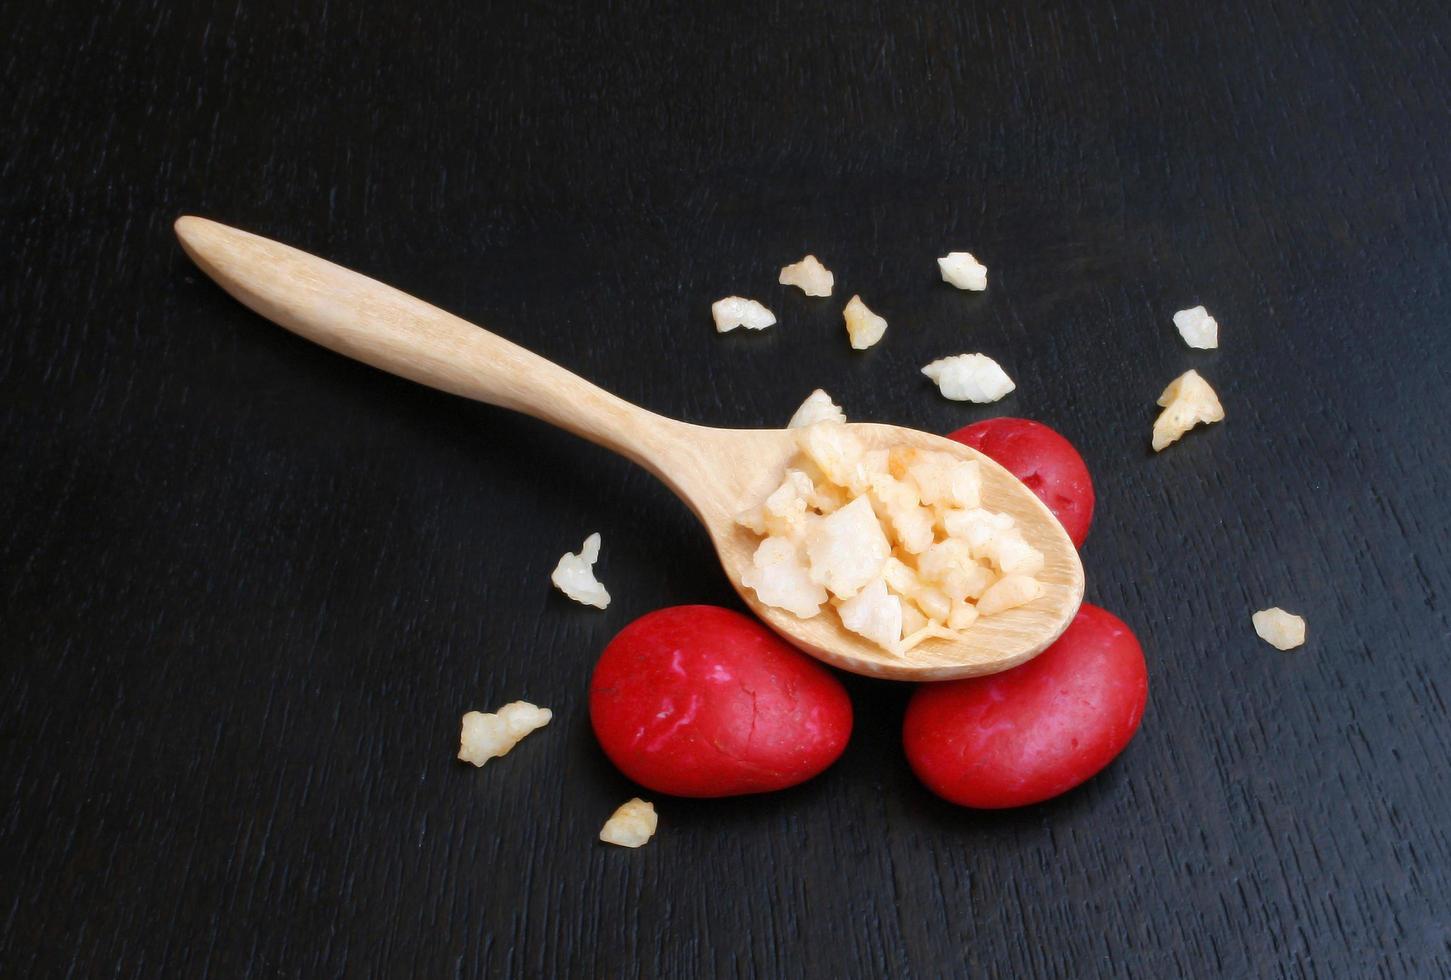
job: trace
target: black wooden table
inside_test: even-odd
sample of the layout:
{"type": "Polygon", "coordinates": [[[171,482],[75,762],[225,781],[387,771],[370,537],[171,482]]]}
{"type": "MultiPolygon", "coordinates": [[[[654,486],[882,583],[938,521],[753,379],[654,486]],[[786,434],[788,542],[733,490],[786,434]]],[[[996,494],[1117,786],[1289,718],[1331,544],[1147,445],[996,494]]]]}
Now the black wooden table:
{"type": "Polygon", "coordinates": [[[10,0],[0,13],[0,857],[0,974],[7,976],[1427,977],[1451,974],[1451,571],[1447,403],[1451,367],[1451,13],[1442,2],[1171,2],[648,6],[441,2],[180,3],[10,0]],[[1045,420],[1080,446],[1097,480],[1100,512],[1084,553],[1089,597],[1134,625],[1150,658],[1151,700],[1139,737],[1105,774],[1055,802],[1009,813],[964,812],[929,796],[904,766],[898,732],[909,687],[848,677],[858,721],[847,755],[818,780],[777,795],[712,802],[658,798],[660,835],[637,853],[597,843],[601,820],[636,789],[608,766],[587,728],[586,683],[597,651],[630,619],[666,604],[738,604],[689,513],[639,469],[528,419],[424,390],[310,346],[246,312],[188,265],[169,229],[187,211],[215,217],[332,257],[478,321],[652,410],[715,426],[777,426],[818,385],[855,417],[943,431],[1001,413],[1045,420]],[[454,760],[460,713],[518,698],[552,706],[556,722],[481,772],[454,760]],[[1158,391],[1191,366],[1218,387],[1229,418],[1155,457],[1146,446],[1158,391]],[[999,358],[1020,387],[992,407],[945,402],[917,370],[931,358],[978,349],[999,358]],[[613,605],[602,613],[571,604],[547,585],[554,560],[597,529],[613,605]],[[763,298],[782,322],[762,335],[715,335],[707,305],[730,292],[763,298]],[[1307,616],[1310,643],[1284,655],[1254,637],[1249,613],[1276,603],[1307,616]],[[836,271],[838,296],[814,301],[775,284],[777,268],[810,250],[836,271]],[[857,291],[892,324],[877,349],[849,350],[840,305],[857,291]],[[1222,321],[1220,351],[1188,351],[1169,324],[1172,311],[1200,302],[1222,321]],[[991,267],[991,289],[967,295],[938,280],[935,256],[970,249],[991,267]]]}

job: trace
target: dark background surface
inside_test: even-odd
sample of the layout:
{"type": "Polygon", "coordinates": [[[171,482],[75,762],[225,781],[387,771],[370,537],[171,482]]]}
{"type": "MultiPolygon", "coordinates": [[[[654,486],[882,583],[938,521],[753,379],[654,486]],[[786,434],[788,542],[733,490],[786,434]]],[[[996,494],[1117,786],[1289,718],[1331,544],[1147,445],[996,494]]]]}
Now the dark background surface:
{"type": "Polygon", "coordinates": [[[1443,3],[1187,2],[780,5],[573,10],[569,4],[11,2],[0,5],[0,310],[0,972],[7,976],[1437,976],[1451,972],[1448,459],[1445,412],[1451,321],[1451,16],[1443,3]],[[854,417],[945,431],[1000,413],[1043,419],[1078,444],[1096,476],[1100,512],[1084,553],[1090,596],[1138,630],[1151,662],[1151,701],[1140,736],[1107,772],[1066,798],[1013,813],[972,813],[940,803],[912,780],[898,742],[909,687],[850,678],[858,724],[845,758],[815,782],[772,796],[707,803],[658,798],[660,835],[638,853],[598,844],[599,824],[634,788],[608,766],[589,735],[584,692],[594,656],[624,623],[663,604],[736,602],[690,514],[641,470],[531,420],[423,390],[300,342],[236,305],[185,261],[169,226],[184,211],[220,218],[337,259],[478,321],[650,409],[709,425],[776,426],[818,385],[854,417]],[[482,772],[455,762],[459,714],[518,698],[553,707],[555,723],[482,772]],[[1158,391],[1191,366],[1217,386],[1229,417],[1153,458],[1146,446],[1158,391]],[[1020,389],[993,407],[948,403],[916,372],[930,359],[972,349],[998,357],[1020,389]],[[547,585],[552,563],[594,529],[604,532],[600,575],[616,598],[605,613],[571,604],[547,585]],[[707,304],[733,291],[763,299],[782,321],[763,335],[715,335],[707,304]],[[1307,616],[1311,642],[1285,655],[1255,639],[1249,613],[1275,603],[1307,616]],[[817,301],[775,284],[776,269],[809,250],[836,271],[838,295],[817,301]],[[940,283],[933,258],[952,248],[973,250],[992,270],[989,292],[968,295],[940,283]],[[855,291],[892,323],[882,345],[850,352],[838,311],[855,291]],[[1188,351],[1170,325],[1171,312],[1202,301],[1223,323],[1219,352],[1188,351]]]}

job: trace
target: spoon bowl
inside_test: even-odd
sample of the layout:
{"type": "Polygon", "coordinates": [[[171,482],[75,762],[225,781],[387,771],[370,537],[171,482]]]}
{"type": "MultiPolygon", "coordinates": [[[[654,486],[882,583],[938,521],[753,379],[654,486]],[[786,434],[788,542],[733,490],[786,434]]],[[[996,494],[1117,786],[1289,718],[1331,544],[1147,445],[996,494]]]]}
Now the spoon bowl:
{"type": "Polygon", "coordinates": [[[741,584],[740,574],[751,567],[760,536],[736,523],[735,516],[760,501],[780,484],[786,465],[799,452],[794,430],[705,430],[726,435],[714,452],[741,455],[741,464],[726,474],[709,470],[717,488],[693,485],[686,499],[706,527],[731,582],[753,613],[799,648],[832,665],[863,675],[914,681],[944,680],[993,673],[1021,664],[1043,650],[1065,630],[1083,599],[1084,577],[1077,550],[1049,509],[1011,473],[979,452],[947,438],[904,427],[871,423],[848,423],[867,450],[906,447],[941,452],[980,462],[982,507],[1011,515],[1029,543],[1044,555],[1044,567],[1036,576],[1042,587],[1040,596],[1028,604],[978,619],[965,633],[964,641],[929,639],[898,656],[844,628],[830,608],[810,619],[802,619],[782,609],[761,603],[753,590],[741,584]]]}
{"type": "Polygon", "coordinates": [[[1028,604],[977,620],[960,641],[928,640],[902,656],[893,655],[844,628],[832,609],[806,620],[760,602],[740,577],[751,565],[760,537],[735,523],[735,515],[762,500],[778,483],[798,447],[792,430],[736,430],[705,427],[672,420],[631,405],[519,346],[388,286],[289,246],[199,217],[184,216],[174,226],[183,249],[202,270],[239,301],[270,320],[325,347],[422,384],[535,416],[628,457],[656,475],[686,503],[706,527],[730,582],[756,615],[798,648],[841,669],[872,676],[921,681],[981,675],[1008,669],[1037,655],[1065,630],[1082,600],[1084,578],[1076,548],[1046,506],[1009,472],[973,449],[939,436],[887,424],[851,424],[868,449],[904,446],[944,452],[981,462],[983,507],[1012,515],[1027,542],[1044,554],[1040,596],[1028,604]]]}

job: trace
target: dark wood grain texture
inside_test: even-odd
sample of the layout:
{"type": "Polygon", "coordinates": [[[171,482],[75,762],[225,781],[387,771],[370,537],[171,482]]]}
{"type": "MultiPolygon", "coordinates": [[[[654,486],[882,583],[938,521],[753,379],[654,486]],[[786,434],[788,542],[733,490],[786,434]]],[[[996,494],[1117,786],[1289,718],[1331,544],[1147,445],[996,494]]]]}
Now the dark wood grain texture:
{"type": "Polygon", "coordinates": [[[447,2],[178,4],[11,0],[0,6],[0,967],[3,976],[1427,977],[1451,975],[1451,505],[1451,445],[1444,416],[1451,356],[1451,9],[1435,2],[1172,2],[641,6],[447,2]],[[848,678],[858,717],[847,756],[815,782],[775,796],[707,803],[658,798],[660,836],[637,853],[597,844],[599,824],[636,789],[610,768],[590,737],[584,694],[594,655],[625,622],[663,604],[737,603],[691,515],[640,470],[536,422],[413,387],[288,337],[231,301],[185,262],[169,231],[182,212],[206,214],[334,258],[480,322],[650,409],[711,425],[780,425],[812,387],[826,387],[853,417],[944,431],[999,413],[1045,420],[1080,446],[1098,482],[1099,516],[1084,552],[1089,597],[1134,625],[1149,654],[1152,696],[1141,734],[1106,774],[1058,801],[1012,813],[962,812],[918,787],[900,755],[905,686],[848,678]],[[455,762],[459,714],[517,698],[552,706],[556,722],[481,772],[455,762]],[[1218,387],[1229,417],[1154,458],[1146,448],[1156,395],[1190,366],[1218,387]],[[1000,359],[1020,388],[990,408],[944,402],[917,369],[935,357],[976,349],[1000,359]],[[594,529],[604,533],[600,573],[616,600],[600,614],[549,590],[552,563],[594,529]],[[714,335],[706,307],[732,291],[763,299],[782,321],[762,336],[714,335]],[[1283,655],[1254,638],[1249,613],[1276,603],[1308,617],[1310,643],[1283,655]],[[810,250],[836,272],[839,295],[823,302],[775,285],[776,269],[810,250]],[[892,324],[884,343],[863,354],[847,348],[839,308],[856,291],[892,324]],[[934,256],[969,248],[991,268],[989,292],[965,295],[937,280],[934,256]],[[1169,315],[1202,301],[1223,324],[1219,352],[1186,350],[1169,315]]]}

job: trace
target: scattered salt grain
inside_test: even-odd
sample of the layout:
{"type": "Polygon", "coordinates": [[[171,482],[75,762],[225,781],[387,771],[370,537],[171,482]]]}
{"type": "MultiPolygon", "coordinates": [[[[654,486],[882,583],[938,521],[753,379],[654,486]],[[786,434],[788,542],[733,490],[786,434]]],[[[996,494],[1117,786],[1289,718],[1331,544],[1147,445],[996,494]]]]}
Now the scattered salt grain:
{"type": "Polygon", "coordinates": [[[495,713],[468,712],[462,718],[458,758],[479,768],[491,759],[504,756],[529,733],[548,724],[552,718],[552,711],[523,701],[516,701],[505,705],[495,713]]]}
{"type": "Polygon", "coordinates": [[[658,817],[652,804],[635,797],[620,806],[605,823],[599,834],[599,839],[604,842],[630,848],[637,848],[648,842],[657,830],[658,817]]]}
{"type": "Polygon", "coordinates": [[[740,327],[752,330],[762,330],[776,323],[776,318],[773,313],[757,301],[736,296],[730,296],[713,303],[711,309],[716,328],[719,333],[725,333],[740,327]]]}
{"type": "Polygon", "coordinates": [[[943,280],[960,289],[976,291],[984,291],[987,287],[987,268],[979,262],[970,252],[953,252],[937,260],[943,280]]]}
{"type": "Polygon", "coordinates": [[[1214,317],[1209,315],[1203,305],[1180,311],[1173,314],[1173,323],[1188,346],[1197,349],[1213,349],[1218,347],[1218,324],[1214,317]]]}
{"type": "Polygon", "coordinates": [[[887,321],[870,310],[862,301],[859,295],[854,295],[844,308],[843,315],[851,347],[857,350],[865,350],[880,341],[887,327],[887,321]]]}
{"type": "Polygon", "coordinates": [[[605,587],[595,578],[593,567],[599,555],[601,537],[597,531],[586,538],[579,554],[567,553],[561,557],[551,576],[552,583],[569,597],[580,603],[603,609],[609,605],[610,597],[605,587]]]}
{"type": "Polygon", "coordinates": [[[944,396],[952,400],[985,403],[997,401],[1015,389],[1015,384],[997,362],[982,353],[958,355],[937,360],[923,368],[921,372],[936,383],[944,396]]]}
{"type": "Polygon", "coordinates": [[[834,284],[834,275],[813,255],[808,254],[800,261],[782,268],[779,275],[779,284],[799,287],[806,295],[816,297],[827,297],[831,295],[834,284]]]}
{"type": "Polygon", "coordinates": [[[1206,380],[1195,371],[1191,370],[1172,381],[1156,402],[1165,409],[1154,422],[1152,434],[1152,447],[1157,453],[1179,439],[1195,425],[1214,423],[1224,419],[1225,413],[1217,396],[1206,380]]]}
{"type": "Polygon", "coordinates": [[[1252,620],[1255,630],[1259,637],[1278,649],[1284,651],[1299,647],[1304,643],[1306,634],[1306,623],[1302,617],[1289,613],[1277,606],[1253,613],[1252,620]]]}

